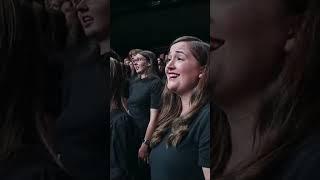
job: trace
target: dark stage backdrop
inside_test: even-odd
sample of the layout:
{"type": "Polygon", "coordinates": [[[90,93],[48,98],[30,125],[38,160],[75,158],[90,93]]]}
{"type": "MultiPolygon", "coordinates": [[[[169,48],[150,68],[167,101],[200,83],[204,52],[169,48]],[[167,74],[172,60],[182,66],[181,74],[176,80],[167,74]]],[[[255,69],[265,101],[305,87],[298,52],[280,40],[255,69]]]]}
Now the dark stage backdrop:
{"type": "Polygon", "coordinates": [[[152,50],[157,53],[165,51],[172,41],[178,37],[185,35],[189,35],[196,36],[209,43],[210,23],[209,0],[163,0],[159,1],[143,0],[115,0],[117,1],[111,1],[111,47],[123,58],[125,57],[130,49],[136,48],[152,50]]]}

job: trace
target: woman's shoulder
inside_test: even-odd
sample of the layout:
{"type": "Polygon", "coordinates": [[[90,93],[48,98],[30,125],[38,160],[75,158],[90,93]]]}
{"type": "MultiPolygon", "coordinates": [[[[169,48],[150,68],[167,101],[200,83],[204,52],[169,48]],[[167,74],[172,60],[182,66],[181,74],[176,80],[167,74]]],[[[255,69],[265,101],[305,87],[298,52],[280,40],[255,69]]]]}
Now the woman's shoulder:
{"type": "Polygon", "coordinates": [[[209,103],[204,105],[199,109],[198,116],[199,118],[200,116],[203,120],[203,118],[206,119],[210,119],[210,106],[211,106],[209,103]]]}
{"type": "MultiPolygon", "coordinates": [[[[210,123],[210,104],[206,104],[204,105],[199,109],[197,113],[195,113],[192,117],[194,118],[191,123],[191,126],[200,128],[203,129],[201,128],[209,127],[210,123]]],[[[192,129],[194,129],[193,127],[192,129]]],[[[194,128],[196,129],[198,128],[194,128]]]]}
{"type": "Polygon", "coordinates": [[[153,83],[161,83],[162,85],[162,81],[161,78],[157,75],[152,74],[148,76],[148,80],[152,82],[153,83]]]}
{"type": "Polygon", "coordinates": [[[210,113],[210,107],[213,106],[209,103],[206,104],[201,108],[202,112],[206,113],[210,113]]]}

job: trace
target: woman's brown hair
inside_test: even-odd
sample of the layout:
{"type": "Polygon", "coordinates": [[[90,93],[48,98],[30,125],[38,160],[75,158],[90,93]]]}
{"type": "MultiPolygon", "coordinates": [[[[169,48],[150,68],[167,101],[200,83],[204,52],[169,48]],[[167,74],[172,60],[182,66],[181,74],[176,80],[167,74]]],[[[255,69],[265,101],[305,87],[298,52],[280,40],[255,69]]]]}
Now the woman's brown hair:
{"type": "Polygon", "coordinates": [[[191,106],[191,111],[183,117],[180,116],[182,110],[182,106],[180,97],[176,94],[168,90],[166,86],[162,94],[162,107],[160,112],[158,124],[156,129],[152,137],[151,142],[151,146],[154,146],[160,142],[167,131],[171,130],[168,140],[167,144],[170,145],[175,146],[180,143],[181,139],[188,133],[189,129],[189,125],[193,118],[192,117],[204,106],[208,103],[208,97],[207,80],[208,76],[207,69],[207,64],[209,56],[209,45],[201,40],[195,37],[189,36],[184,36],[175,40],[169,47],[179,42],[185,42],[189,45],[191,53],[203,68],[205,72],[203,78],[200,79],[197,86],[194,89],[191,98],[190,102],[191,106]]]}
{"type": "Polygon", "coordinates": [[[144,50],[140,49],[133,49],[129,51],[128,56],[131,61],[132,59],[131,60],[132,56],[134,56],[138,53],[144,50]]]}

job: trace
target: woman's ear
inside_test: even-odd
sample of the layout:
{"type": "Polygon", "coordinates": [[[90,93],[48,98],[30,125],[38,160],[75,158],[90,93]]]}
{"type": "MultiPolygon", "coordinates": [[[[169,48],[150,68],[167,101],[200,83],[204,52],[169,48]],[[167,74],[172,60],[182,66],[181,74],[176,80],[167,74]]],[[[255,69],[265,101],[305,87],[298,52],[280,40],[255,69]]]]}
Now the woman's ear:
{"type": "Polygon", "coordinates": [[[204,77],[204,76],[207,72],[207,68],[205,67],[201,67],[199,77],[198,75],[199,79],[200,79],[204,77]]]}

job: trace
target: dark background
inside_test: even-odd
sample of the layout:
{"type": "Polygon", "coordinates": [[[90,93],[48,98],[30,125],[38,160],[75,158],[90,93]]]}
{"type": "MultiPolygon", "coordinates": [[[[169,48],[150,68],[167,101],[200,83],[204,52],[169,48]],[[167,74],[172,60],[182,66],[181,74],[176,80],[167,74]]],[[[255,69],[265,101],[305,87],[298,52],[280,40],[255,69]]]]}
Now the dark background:
{"type": "Polygon", "coordinates": [[[151,50],[158,54],[166,51],[171,42],[177,38],[184,35],[190,35],[195,36],[209,43],[210,23],[209,0],[163,0],[159,1],[145,0],[115,0],[111,2],[111,47],[123,58],[127,55],[130,49],[138,48],[151,50]]]}

